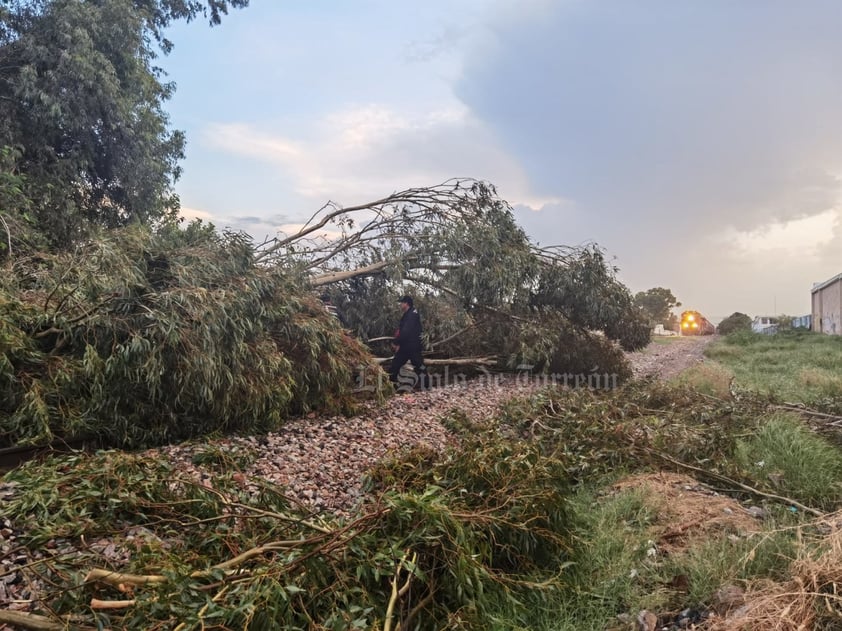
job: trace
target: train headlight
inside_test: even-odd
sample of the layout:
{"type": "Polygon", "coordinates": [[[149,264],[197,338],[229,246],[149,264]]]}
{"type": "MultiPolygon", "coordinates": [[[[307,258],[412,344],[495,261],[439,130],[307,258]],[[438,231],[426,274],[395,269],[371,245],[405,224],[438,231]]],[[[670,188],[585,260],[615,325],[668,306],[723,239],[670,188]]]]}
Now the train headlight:
{"type": "Polygon", "coordinates": [[[694,315],[690,314],[692,315],[688,315],[687,320],[691,322],[693,322],[695,319],[694,315]]]}
{"type": "Polygon", "coordinates": [[[698,323],[694,322],[692,324],[692,328],[698,328],[698,323]]]}

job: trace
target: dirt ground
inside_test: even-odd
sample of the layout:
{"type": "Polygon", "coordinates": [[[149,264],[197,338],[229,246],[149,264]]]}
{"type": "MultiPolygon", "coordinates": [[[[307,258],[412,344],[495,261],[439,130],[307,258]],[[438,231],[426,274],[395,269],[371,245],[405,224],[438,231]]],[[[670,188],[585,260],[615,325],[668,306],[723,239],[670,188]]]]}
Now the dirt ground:
{"type": "Polygon", "coordinates": [[[705,347],[719,337],[715,335],[695,337],[654,337],[652,342],[643,350],[627,354],[636,377],[647,377],[652,376],[662,379],[670,379],[676,376],[686,369],[706,360],[703,355],[705,347]]]}

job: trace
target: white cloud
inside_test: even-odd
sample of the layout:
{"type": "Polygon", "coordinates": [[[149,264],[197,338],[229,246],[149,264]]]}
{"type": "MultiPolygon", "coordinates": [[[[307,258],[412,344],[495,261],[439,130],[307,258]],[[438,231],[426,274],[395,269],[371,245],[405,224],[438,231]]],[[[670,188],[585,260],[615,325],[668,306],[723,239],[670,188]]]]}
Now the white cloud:
{"type": "Polygon", "coordinates": [[[248,124],[242,123],[227,123],[225,124],[211,124],[203,131],[203,140],[208,145],[225,149],[232,153],[248,156],[264,160],[290,162],[300,158],[302,154],[302,150],[293,143],[281,138],[273,138],[261,133],[248,124]]]}
{"type": "Polygon", "coordinates": [[[179,216],[186,220],[200,219],[206,221],[213,221],[213,217],[211,213],[199,209],[187,207],[181,207],[179,211],[179,216]]]}
{"type": "Polygon", "coordinates": [[[376,104],[341,109],[326,116],[297,138],[271,132],[255,124],[237,123],[219,123],[209,126],[203,135],[204,143],[229,153],[273,164],[283,178],[290,182],[294,191],[312,207],[317,207],[329,199],[348,205],[381,197],[396,190],[437,184],[454,177],[472,177],[491,181],[509,202],[525,204],[533,208],[560,201],[552,196],[537,197],[531,193],[528,178],[520,165],[500,149],[492,133],[472,117],[469,111],[457,102],[429,112],[414,113],[376,104]]]}
{"type": "Polygon", "coordinates": [[[728,229],[722,237],[727,245],[735,247],[745,256],[749,257],[764,253],[774,252],[783,255],[803,258],[820,256],[822,247],[833,241],[834,230],[842,221],[842,209],[831,209],[819,214],[784,222],[776,221],[756,229],[747,231],[728,229]]]}

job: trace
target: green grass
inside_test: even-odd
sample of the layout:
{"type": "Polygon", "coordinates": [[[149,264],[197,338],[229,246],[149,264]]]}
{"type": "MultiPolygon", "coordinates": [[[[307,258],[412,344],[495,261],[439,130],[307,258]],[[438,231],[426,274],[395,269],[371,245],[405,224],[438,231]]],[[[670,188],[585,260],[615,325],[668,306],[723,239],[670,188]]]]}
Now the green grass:
{"type": "Polygon", "coordinates": [[[732,372],[739,387],[775,397],[781,400],[809,403],[824,399],[842,398],[842,336],[832,336],[804,331],[792,331],[771,335],[744,333],[728,336],[708,347],[705,352],[707,357],[718,362],[732,372]]]}
{"type": "Polygon", "coordinates": [[[721,532],[681,550],[665,554],[657,550],[652,528],[659,525],[655,509],[661,498],[648,496],[642,488],[613,492],[594,488],[580,491],[570,500],[575,523],[576,554],[571,558],[567,589],[554,595],[535,592],[519,611],[521,615],[513,618],[511,608],[502,605],[489,628],[543,631],[602,631],[606,629],[637,629],[633,622],[640,611],[646,609],[667,617],[689,607],[703,609],[711,606],[719,588],[758,579],[785,579],[802,543],[797,525],[802,516],[773,509],[764,523],[758,522],[758,532],[738,537],[721,532]]]}
{"type": "Polygon", "coordinates": [[[570,499],[575,522],[574,535],[577,544],[568,574],[568,588],[551,599],[541,598],[536,593],[534,601],[523,608],[524,615],[514,620],[501,611],[499,629],[528,629],[536,631],[600,631],[617,622],[617,614],[664,605],[667,598],[656,600],[653,586],[662,580],[658,562],[646,554],[653,544],[647,531],[657,518],[644,492],[638,489],[606,494],[596,489],[581,490],[570,499]]]}
{"type": "Polygon", "coordinates": [[[831,510],[837,507],[842,496],[842,451],[806,427],[801,419],[791,414],[778,413],[770,416],[754,435],[737,443],[734,456],[737,463],[748,477],[758,480],[759,485],[784,496],[798,498],[801,502],[818,509],[831,510]]]}
{"type": "Polygon", "coordinates": [[[797,557],[797,529],[777,528],[768,529],[744,538],[715,537],[702,543],[673,558],[667,559],[665,571],[668,575],[686,577],[688,588],[684,603],[694,607],[704,607],[710,604],[712,596],[717,590],[726,585],[738,585],[745,581],[762,578],[775,579],[785,579],[790,563],[797,557]]]}

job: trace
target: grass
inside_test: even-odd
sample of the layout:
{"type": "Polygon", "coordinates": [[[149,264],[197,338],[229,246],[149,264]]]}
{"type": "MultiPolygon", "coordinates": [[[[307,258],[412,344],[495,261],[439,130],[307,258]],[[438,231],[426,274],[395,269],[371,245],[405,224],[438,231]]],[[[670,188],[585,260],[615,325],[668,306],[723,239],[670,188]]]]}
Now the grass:
{"type": "Polygon", "coordinates": [[[729,585],[738,585],[748,580],[785,578],[790,564],[797,556],[797,529],[767,527],[766,529],[749,537],[737,538],[724,536],[712,538],[667,561],[665,571],[668,575],[686,577],[687,591],[685,601],[689,606],[704,607],[711,604],[712,596],[720,589],[729,585]]]}
{"type": "Polygon", "coordinates": [[[653,545],[647,531],[656,518],[650,499],[637,489],[607,495],[591,490],[582,489],[571,498],[571,508],[575,518],[574,536],[577,541],[577,552],[571,560],[567,589],[549,602],[536,600],[523,609],[529,614],[515,618],[507,617],[503,608],[497,613],[501,629],[528,629],[536,631],[601,631],[609,624],[618,622],[618,614],[665,604],[665,599],[659,602],[654,599],[652,585],[661,579],[658,564],[647,554],[653,545]]]}
{"type": "Polygon", "coordinates": [[[743,333],[728,336],[708,347],[705,352],[707,357],[718,362],[733,373],[737,385],[741,388],[751,390],[786,401],[795,401],[809,404],[817,401],[842,397],[842,336],[832,336],[804,331],[791,331],[770,335],[743,333]]]}
{"type": "Polygon", "coordinates": [[[799,417],[784,412],[771,415],[755,434],[744,440],[738,441],[735,451],[735,460],[750,478],[763,480],[763,486],[783,495],[797,497],[806,504],[824,510],[831,510],[838,504],[842,489],[842,451],[806,427],[799,417]]]}
{"type": "Polygon", "coordinates": [[[672,380],[679,386],[691,388],[699,392],[727,400],[730,395],[730,386],[734,375],[731,371],[720,364],[709,362],[704,362],[691,366],[672,380]]]}

